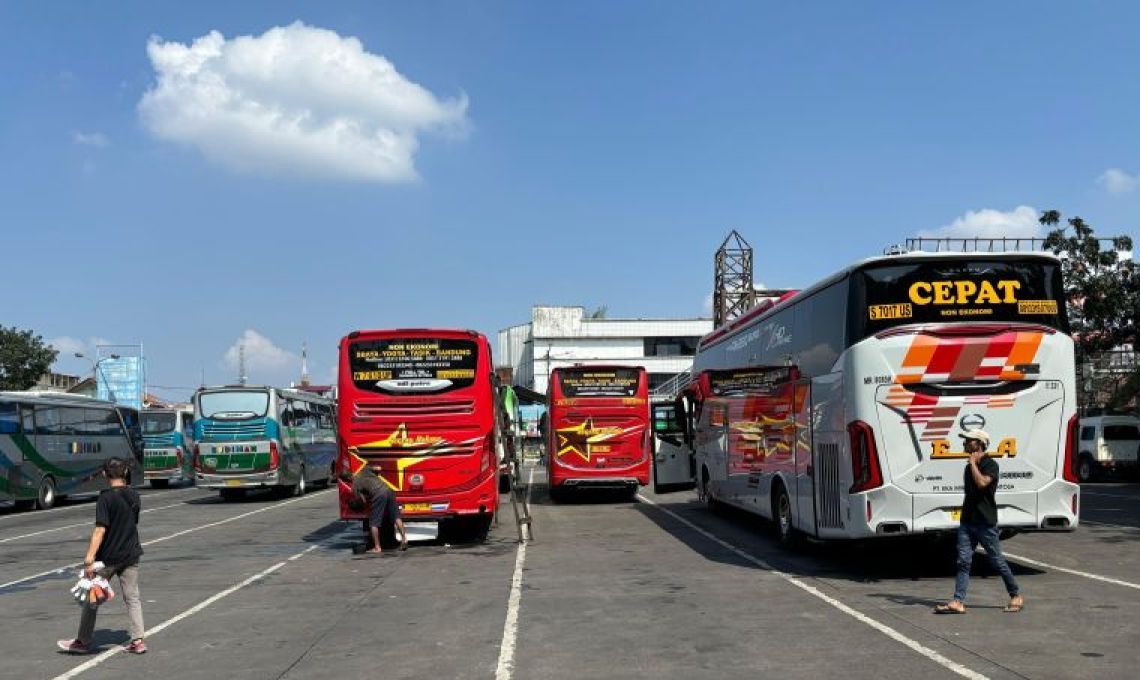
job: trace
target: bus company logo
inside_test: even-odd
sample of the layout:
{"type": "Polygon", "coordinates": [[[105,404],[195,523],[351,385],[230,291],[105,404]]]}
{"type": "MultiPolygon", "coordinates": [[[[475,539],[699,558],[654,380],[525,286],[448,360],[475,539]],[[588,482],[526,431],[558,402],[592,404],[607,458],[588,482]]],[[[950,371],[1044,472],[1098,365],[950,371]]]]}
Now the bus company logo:
{"type": "Polygon", "coordinates": [[[986,280],[977,281],[969,280],[943,280],[941,281],[919,281],[912,284],[908,291],[909,300],[916,305],[979,305],[1018,304],[1017,293],[1022,284],[1015,280],[1001,280],[994,282],[986,280]]]}
{"type": "Polygon", "coordinates": [[[612,453],[612,448],[609,444],[615,437],[640,430],[642,426],[636,426],[627,428],[615,427],[595,427],[590,417],[577,425],[558,429],[554,432],[558,435],[558,449],[555,454],[558,459],[573,452],[589,463],[593,453],[612,453]]]}
{"type": "Polygon", "coordinates": [[[792,343],[792,334],[788,331],[786,326],[778,325],[770,328],[768,342],[765,351],[771,350],[778,347],[792,343]]]}
{"type": "Polygon", "coordinates": [[[743,349],[749,345],[752,342],[758,339],[760,335],[760,329],[756,328],[737,338],[727,345],[727,350],[730,352],[735,352],[743,349]]]}
{"type": "Polygon", "coordinates": [[[960,425],[963,431],[966,431],[976,429],[981,429],[985,427],[986,421],[984,417],[979,414],[972,413],[964,416],[960,419],[960,425]]]}
{"type": "Polygon", "coordinates": [[[221,446],[213,446],[213,453],[218,454],[234,454],[257,453],[258,449],[257,445],[225,445],[221,446]]]}

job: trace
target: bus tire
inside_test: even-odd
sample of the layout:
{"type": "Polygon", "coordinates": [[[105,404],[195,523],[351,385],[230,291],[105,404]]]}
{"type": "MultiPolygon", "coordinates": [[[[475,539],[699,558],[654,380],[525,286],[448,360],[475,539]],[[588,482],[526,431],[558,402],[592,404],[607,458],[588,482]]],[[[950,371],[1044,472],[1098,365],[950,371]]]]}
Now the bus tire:
{"type": "Polygon", "coordinates": [[[169,484],[169,480],[163,479],[151,479],[150,482],[150,486],[154,489],[163,489],[168,488],[169,484]]]}
{"type": "Polygon", "coordinates": [[[549,498],[554,503],[560,503],[565,502],[566,498],[565,488],[553,486],[549,488],[549,498]]]}
{"type": "Polygon", "coordinates": [[[307,491],[306,472],[304,467],[302,465],[298,481],[293,490],[293,495],[300,497],[304,496],[307,491]]]}
{"type": "Polygon", "coordinates": [[[1080,482],[1084,483],[1091,482],[1095,475],[1095,466],[1093,461],[1091,455],[1086,452],[1081,454],[1078,464],[1077,475],[1080,482]]]}
{"type": "Polygon", "coordinates": [[[782,482],[776,482],[772,505],[772,510],[774,526],[779,544],[789,547],[795,543],[795,531],[793,523],[793,514],[789,496],[782,482]]]}
{"type": "Polygon", "coordinates": [[[49,476],[44,476],[41,480],[37,491],[37,495],[34,504],[35,509],[40,510],[44,510],[52,508],[55,504],[57,499],[55,482],[53,478],[49,476]]]}
{"type": "Polygon", "coordinates": [[[709,473],[707,467],[702,466],[701,481],[701,497],[707,510],[712,513],[718,515],[722,513],[723,509],[723,503],[714,498],[709,488],[709,473]]]}
{"type": "Polygon", "coordinates": [[[223,501],[230,502],[240,500],[244,498],[246,493],[244,488],[226,488],[219,491],[219,495],[223,501]]]}

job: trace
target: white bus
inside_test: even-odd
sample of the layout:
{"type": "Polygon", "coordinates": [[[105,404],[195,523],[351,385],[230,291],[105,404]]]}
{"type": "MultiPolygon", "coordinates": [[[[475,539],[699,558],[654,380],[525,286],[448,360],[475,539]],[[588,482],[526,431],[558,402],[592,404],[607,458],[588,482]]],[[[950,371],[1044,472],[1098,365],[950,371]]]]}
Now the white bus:
{"type": "Polygon", "coordinates": [[[142,481],[142,441],[137,410],[78,395],[38,392],[0,392],[0,501],[12,501],[21,509],[48,509],[65,496],[95,493],[107,486],[101,478],[102,465],[109,457],[120,457],[129,463],[129,483],[138,484],[142,481]]]}
{"type": "Polygon", "coordinates": [[[193,482],[194,474],[192,465],[193,437],[193,410],[189,408],[148,408],[141,411],[142,432],[145,446],[144,455],[144,475],[153,488],[166,488],[170,483],[193,482]]]}
{"type": "Polygon", "coordinates": [[[1059,260],[1044,254],[910,254],[866,259],[774,305],[755,310],[702,339],[693,367],[694,378],[679,402],[683,435],[694,453],[697,491],[708,504],[728,504],[773,520],[782,542],[803,534],[819,538],[856,538],[956,530],[963,493],[964,451],[959,436],[965,429],[984,428],[994,438],[989,455],[999,460],[998,521],[1006,536],[1019,530],[1071,530],[1077,525],[1079,496],[1074,448],[1077,425],[1073,341],[1069,338],[1059,260]]]}
{"type": "Polygon", "coordinates": [[[218,490],[223,499],[232,500],[242,497],[250,489],[272,489],[282,495],[303,495],[312,482],[328,486],[332,481],[337,450],[335,404],[333,400],[298,390],[255,386],[232,386],[201,389],[194,394],[194,464],[196,486],[218,490]]]}

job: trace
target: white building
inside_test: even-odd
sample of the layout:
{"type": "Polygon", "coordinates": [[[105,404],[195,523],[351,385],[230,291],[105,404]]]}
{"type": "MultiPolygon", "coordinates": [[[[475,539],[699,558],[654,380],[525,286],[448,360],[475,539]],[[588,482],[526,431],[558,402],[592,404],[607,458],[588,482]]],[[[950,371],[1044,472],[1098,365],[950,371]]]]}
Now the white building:
{"type": "Polygon", "coordinates": [[[499,331],[496,368],[511,368],[514,384],[545,393],[551,369],[561,366],[603,363],[643,366],[649,372],[651,389],[690,368],[700,338],[712,330],[712,320],[708,318],[673,319],[588,319],[583,307],[534,306],[531,321],[499,331]]]}

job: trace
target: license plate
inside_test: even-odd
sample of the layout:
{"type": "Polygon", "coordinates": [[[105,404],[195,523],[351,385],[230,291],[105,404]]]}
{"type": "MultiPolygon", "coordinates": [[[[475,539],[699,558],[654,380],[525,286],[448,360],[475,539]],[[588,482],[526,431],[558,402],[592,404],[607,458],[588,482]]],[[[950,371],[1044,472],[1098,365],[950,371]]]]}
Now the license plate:
{"type": "Polygon", "coordinates": [[[407,538],[409,542],[434,540],[438,538],[439,532],[439,527],[437,522],[409,522],[404,524],[407,534],[407,538]]]}
{"type": "Polygon", "coordinates": [[[951,520],[956,522],[961,520],[961,508],[956,508],[948,510],[948,514],[950,515],[951,520]]]}
{"type": "Polygon", "coordinates": [[[427,512],[431,512],[431,503],[406,503],[403,507],[403,511],[412,513],[427,512]]]}
{"type": "Polygon", "coordinates": [[[241,480],[234,479],[230,479],[225,481],[225,485],[228,487],[238,487],[242,486],[241,480]]]}

